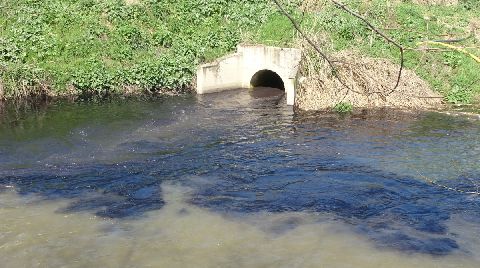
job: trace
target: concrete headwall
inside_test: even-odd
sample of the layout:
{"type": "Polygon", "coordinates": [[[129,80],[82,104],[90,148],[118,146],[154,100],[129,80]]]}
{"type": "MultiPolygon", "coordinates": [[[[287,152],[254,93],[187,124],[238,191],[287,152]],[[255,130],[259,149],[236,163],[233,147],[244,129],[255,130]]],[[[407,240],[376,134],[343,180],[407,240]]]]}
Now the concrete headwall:
{"type": "Polygon", "coordinates": [[[295,103],[295,95],[296,79],[298,71],[298,67],[301,60],[301,50],[292,48],[283,48],[253,45],[239,45],[235,53],[219,59],[212,63],[205,64],[199,67],[197,74],[197,94],[203,94],[241,88],[250,88],[252,78],[258,71],[268,70],[272,71],[279,75],[284,84],[287,97],[287,104],[292,105],[295,103]]]}

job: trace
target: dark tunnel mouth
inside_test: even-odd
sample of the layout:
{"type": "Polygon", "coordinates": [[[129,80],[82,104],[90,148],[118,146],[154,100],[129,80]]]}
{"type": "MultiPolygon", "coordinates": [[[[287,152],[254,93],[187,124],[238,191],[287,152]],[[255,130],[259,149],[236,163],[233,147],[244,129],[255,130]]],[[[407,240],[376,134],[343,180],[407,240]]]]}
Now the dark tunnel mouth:
{"type": "Polygon", "coordinates": [[[266,70],[261,70],[254,74],[250,82],[251,86],[255,88],[258,87],[267,87],[285,90],[285,86],[283,81],[281,77],[276,73],[274,71],[268,70],[264,69],[266,70]]]}

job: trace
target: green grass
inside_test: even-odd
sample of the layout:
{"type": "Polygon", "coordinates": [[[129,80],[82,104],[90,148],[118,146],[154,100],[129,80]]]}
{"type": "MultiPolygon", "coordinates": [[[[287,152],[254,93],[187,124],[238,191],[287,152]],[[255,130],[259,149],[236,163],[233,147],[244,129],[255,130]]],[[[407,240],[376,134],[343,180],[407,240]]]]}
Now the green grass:
{"type": "MultiPolygon", "coordinates": [[[[292,46],[298,35],[287,18],[279,13],[271,0],[140,0],[138,4],[128,5],[122,0],[3,0],[0,4],[0,96],[3,87],[3,98],[18,98],[47,92],[55,94],[96,95],[123,94],[128,91],[143,92],[184,92],[192,88],[195,69],[200,63],[212,60],[233,51],[240,42],[259,43],[278,46],[292,46]]],[[[363,15],[376,26],[406,47],[417,48],[420,41],[469,36],[469,23],[480,15],[479,0],[463,0],[459,6],[423,6],[413,4],[409,1],[374,0],[370,1],[344,0],[350,7],[363,15]]],[[[346,49],[354,49],[373,57],[386,57],[398,62],[398,50],[373,33],[360,21],[330,4],[317,11],[307,11],[303,16],[298,8],[301,1],[282,1],[288,3],[287,8],[308,32],[317,32],[330,40],[322,47],[329,53],[346,49]]],[[[429,52],[409,50],[406,54],[406,67],[414,70],[452,103],[467,103],[480,94],[479,64],[467,55],[456,51],[429,52]]],[[[478,47],[469,51],[480,56],[478,40],[472,38],[454,45],[478,47]]]]}
{"type": "Polygon", "coordinates": [[[191,88],[193,75],[198,64],[215,58],[235,49],[244,33],[256,33],[257,29],[266,23],[276,11],[268,0],[189,0],[185,1],[167,0],[141,0],[138,4],[128,5],[122,0],[4,0],[0,5],[0,76],[5,98],[23,97],[43,89],[56,94],[97,94],[104,95],[124,92],[128,87],[141,91],[176,91],[181,92],[191,88]]]}
{"type": "Polygon", "coordinates": [[[353,112],[353,108],[352,104],[343,102],[339,102],[332,110],[340,114],[348,114],[353,112]]]}
{"type": "Polygon", "coordinates": [[[261,43],[266,45],[277,46],[290,46],[296,35],[294,28],[288,18],[283,15],[284,14],[275,13],[269,16],[267,21],[259,27],[258,31],[255,34],[252,39],[252,42],[261,43]]]}
{"type": "MultiPolygon", "coordinates": [[[[405,1],[394,4],[384,0],[362,1],[344,0],[350,7],[365,17],[377,27],[394,39],[403,46],[409,48],[419,48],[418,43],[427,40],[451,39],[455,37],[462,38],[470,35],[470,22],[474,19],[479,19],[480,9],[480,2],[472,1],[463,1],[457,6],[428,6],[418,5],[405,1]]],[[[441,52],[408,50],[405,55],[405,63],[406,67],[413,70],[424,79],[438,92],[442,93],[447,101],[454,103],[468,103],[480,94],[480,64],[466,54],[457,51],[451,50],[441,52]]],[[[373,57],[387,57],[399,63],[399,50],[368,29],[360,20],[331,5],[327,5],[327,8],[316,14],[308,14],[309,18],[302,27],[326,34],[330,39],[330,43],[326,48],[330,52],[348,49],[354,49],[373,57]]],[[[477,47],[466,50],[480,57],[480,42],[474,38],[469,39],[452,45],[466,47],[477,47]]]]}

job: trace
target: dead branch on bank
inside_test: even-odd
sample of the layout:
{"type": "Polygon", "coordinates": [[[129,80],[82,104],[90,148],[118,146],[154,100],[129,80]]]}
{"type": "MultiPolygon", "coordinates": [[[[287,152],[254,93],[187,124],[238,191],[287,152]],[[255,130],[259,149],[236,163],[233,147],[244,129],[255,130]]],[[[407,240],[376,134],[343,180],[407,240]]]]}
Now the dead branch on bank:
{"type": "Polygon", "coordinates": [[[368,27],[379,35],[383,38],[388,42],[392,44],[398,48],[400,52],[400,67],[395,87],[388,93],[386,95],[390,94],[397,89],[400,83],[401,78],[403,69],[404,69],[404,47],[386,35],[370,23],[367,19],[355,12],[351,10],[344,4],[335,0],[331,0],[336,6],[342,9],[348,13],[364,22],[368,27]]]}
{"type": "Polygon", "coordinates": [[[312,46],[315,50],[328,64],[331,69],[333,74],[340,84],[348,90],[358,94],[367,95],[375,94],[388,95],[392,93],[399,87],[402,74],[404,67],[404,53],[405,49],[398,43],[394,40],[390,38],[374,26],[366,19],[357,13],[351,10],[344,4],[335,0],[331,0],[335,5],[350,14],[363,21],[368,27],[379,35],[383,38],[388,42],[399,48],[400,52],[400,67],[397,78],[396,83],[392,90],[386,93],[384,91],[372,92],[360,92],[355,90],[347,85],[343,79],[339,76],[333,60],[332,60],[305,34],[295,20],[283,7],[278,0],[272,0],[276,5],[282,14],[287,17],[294,27],[307,42],[308,44],[312,46]]]}
{"type": "Polygon", "coordinates": [[[282,13],[288,18],[294,27],[300,34],[317,52],[328,64],[332,70],[332,71],[334,75],[341,84],[346,88],[350,90],[351,90],[347,84],[339,77],[335,66],[334,65],[334,64],[324,52],[308,37],[302,30],[291,15],[287,12],[279,2],[278,0],[273,0],[273,1],[277,6],[282,13]]]}
{"type": "Polygon", "coordinates": [[[319,57],[313,49],[307,49],[303,59],[303,75],[307,78],[302,80],[298,92],[296,107],[302,110],[329,110],[340,102],[346,102],[358,107],[393,107],[411,109],[435,108],[442,104],[443,97],[432,91],[428,84],[411,70],[405,69],[402,75],[402,81],[397,89],[386,98],[381,94],[367,94],[371,92],[380,91],[384,92],[390,90],[393,85],[388,81],[396,81],[398,65],[387,59],[367,57],[353,50],[344,50],[331,55],[335,60],[335,65],[345,82],[351,87],[365,94],[357,94],[349,93],[332,75],[326,64],[319,64],[318,59],[319,57]]]}

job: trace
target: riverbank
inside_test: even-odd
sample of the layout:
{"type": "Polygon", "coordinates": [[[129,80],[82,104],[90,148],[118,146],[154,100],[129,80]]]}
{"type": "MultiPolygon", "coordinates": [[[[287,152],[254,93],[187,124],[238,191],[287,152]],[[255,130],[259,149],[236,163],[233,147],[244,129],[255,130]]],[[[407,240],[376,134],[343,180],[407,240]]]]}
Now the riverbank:
{"type": "MultiPolygon", "coordinates": [[[[300,47],[302,38],[284,15],[279,13],[272,1],[152,1],[142,0],[134,1],[112,0],[103,1],[87,0],[66,2],[58,0],[36,2],[21,0],[5,0],[0,11],[0,99],[10,100],[34,96],[55,97],[77,97],[88,100],[91,96],[169,94],[182,94],[194,90],[194,73],[198,64],[212,60],[234,50],[237,44],[245,42],[279,46],[300,47]]],[[[405,54],[405,66],[427,82],[431,89],[442,96],[446,102],[458,104],[476,102],[480,93],[479,64],[471,55],[480,55],[479,41],[480,23],[478,16],[480,10],[477,1],[464,0],[450,5],[433,5],[422,3],[408,3],[380,0],[359,3],[349,0],[343,2],[361,14],[377,27],[408,49],[405,54]],[[424,41],[463,39],[449,44],[454,48],[424,41]]],[[[307,34],[329,55],[353,49],[361,55],[373,58],[384,58],[394,63],[399,63],[399,51],[377,36],[359,20],[336,7],[329,0],[290,1],[286,9],[296,19],[307,34]]]]}
{"type": "Polygon", "coordinates": [[[69,1],[53,0],[43,1],[7,0],[2,2],[0,10],[0,99],[15,99],[41,95],[50,96],[69,96],[149,93],[154,92],[164,94],[180,94],[190,91],[194,86],[193,80],[196,67],[202,62],[211,60],[232,50],[242,41],[245,34],[254,32],[276,15],[276,9],[265,0],[257,1],[157,1],[89,0],[69,1]]]}
{"type": "MultiPolygon", "coordinates": [[[[354,1],[343,1],[353,10],[370,22],[376,29],[395,41],[404,48],[404,63],[405,69],[412,71],[414,76],[409,75],[402,81],[414,85],[417,76],[428,83],[424,86],[418,85],[408,90],[414,91],[424,87],[423,93],[430,91],[427,87],[444,97],[444,102],[456,104],[477,102],[480,91],[480,63],[477,56],[480,55],[478,15],[480,11],[478,2],[468,1],[445,2],[439,1],[413,1],[413,3],[406,3],[399,1],[371,1],[359,4],[354,1]]],[[[348,59],[341,59],[340,64],[354,65],[360,62],[365,71],[355,74],[358,78],[348,85],[352,88],[366,80],[375,83],[368,88],[387,87],[386,92],[394,88],[396,77],[401,60],[399,49],[366,26],[364,22],[328,1],[323,1],[324,5],[319,7],[318,1],[312,1],[317,4],[305,6],[305,10],[318,13],[312,20],[312,26],[306,27],[306,32],[330,55],[350,53],[354,51],[359,56],[348,59]],[[377,75],[371,79],[372,69],[377,75]],[[396,69],[392,69],[392,63],[397,65],[396,69]]],[[[416,95],[437,97],[431,94],[412,94],[416,95]]],[[[308,53],[314,59],[319,57],[308,53]]],[[[312,71],[309,65],[307,71],[312,71]]]]}

